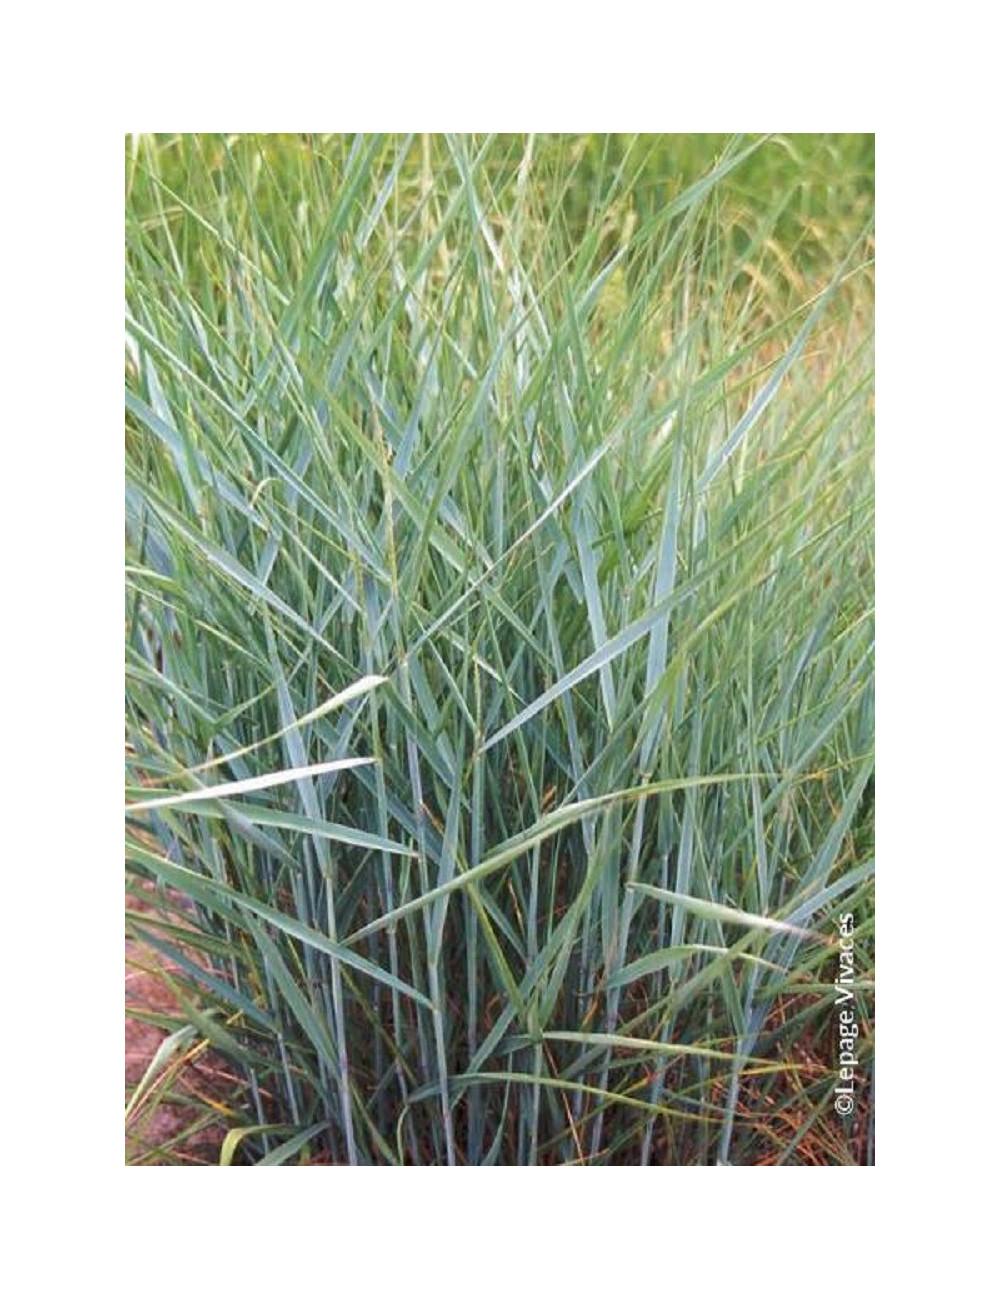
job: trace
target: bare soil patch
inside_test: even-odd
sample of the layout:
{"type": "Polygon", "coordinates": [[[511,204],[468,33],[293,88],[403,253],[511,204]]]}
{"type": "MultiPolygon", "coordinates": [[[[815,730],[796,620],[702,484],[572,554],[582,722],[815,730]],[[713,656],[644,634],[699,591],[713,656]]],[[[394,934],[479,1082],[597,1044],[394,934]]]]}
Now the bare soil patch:
{"type": "MultiPolygon", "coordinates": [[[[132,1164],[217,1165],[220,1148],[228,1127],[239,1115],[240,1082],[225,1060],[196,1038],[186,1050],[172,1058],[126,1124],[126,1162],[132,1164]]],[[[182,1014],[169,980],[176,967],[146,943],[127,935],[125,942],[125,1079],[127,1104],[172,1028],[149,1020],[181,1018],[182,1014]]],[[[156,912],[151,892],[144,897],[131,893],[129,903],[133,910],[156,912]]]]}

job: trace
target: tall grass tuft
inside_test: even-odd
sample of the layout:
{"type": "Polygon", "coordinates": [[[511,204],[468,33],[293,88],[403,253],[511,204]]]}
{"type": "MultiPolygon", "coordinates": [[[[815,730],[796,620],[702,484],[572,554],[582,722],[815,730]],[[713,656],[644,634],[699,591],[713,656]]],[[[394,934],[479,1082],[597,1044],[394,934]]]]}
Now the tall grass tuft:
{"type": "Polygon", "coordinates": [[[258,1163],[459,1164],[862,1163],[871,1159],[873,855],[873,143],[868,137],[186,137],[130,138],[126,152],[126,839],[129,891],[159,904],[129,909],[129,927],[172,963],[180,1044],[204,1040],[237,1067],[246,1087],[224,1158],[258,1163]],[[860,1107],[849,1120],[835,1114],[837,916],[852,911],[859,959],[860,1107]]]}

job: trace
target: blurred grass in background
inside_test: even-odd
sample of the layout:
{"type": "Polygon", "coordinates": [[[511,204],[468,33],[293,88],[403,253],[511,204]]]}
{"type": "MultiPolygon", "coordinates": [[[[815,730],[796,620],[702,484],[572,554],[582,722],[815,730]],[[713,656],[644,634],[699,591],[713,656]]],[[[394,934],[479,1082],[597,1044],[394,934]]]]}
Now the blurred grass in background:
{"type": "Polygon", "coordinates": [[[873,548],[872,410],[874,141],[872,137],[554,136],[178,136],[126,140],[126,712],[128,881],[137,898],[157,883],[161,910],[130,909],[129,928],[171,962],[180,1008],[161,1061],[131,1101],[141,1111],[172,1054],[204,1039],[242,1070],[246,1117],[224,1156],[267,1163],[862,1163],[872,1158],[873,548]],[[863,1091],[852,1119],[834,1115],[836,916],[851,909],[866,975],[858,985],[863,1091]]]}

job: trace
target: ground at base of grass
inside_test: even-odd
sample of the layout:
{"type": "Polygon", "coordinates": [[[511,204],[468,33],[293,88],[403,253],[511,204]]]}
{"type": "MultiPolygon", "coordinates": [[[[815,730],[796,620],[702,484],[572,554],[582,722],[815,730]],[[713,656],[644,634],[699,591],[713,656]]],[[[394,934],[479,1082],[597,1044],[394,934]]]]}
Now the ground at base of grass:
{"type": "MultiPolygon", "coordinates": [[[[170,1059],[126,1121],[126,1162],[132,1164],[217,1165],[227,1129],[238,1120],[242,1084],[222,1058],[196,1039],[190,1049],[170,1059]]],[[[164,1022],[179,1016],[181,1010],[170,984],[171,964],[141,939],[125,937],[125,1080],[127,1105],[142,1082],[170,1031],[164,1022]]],[[[153,912],[152,906],[132,899],[132,906],[153,912]]]]}

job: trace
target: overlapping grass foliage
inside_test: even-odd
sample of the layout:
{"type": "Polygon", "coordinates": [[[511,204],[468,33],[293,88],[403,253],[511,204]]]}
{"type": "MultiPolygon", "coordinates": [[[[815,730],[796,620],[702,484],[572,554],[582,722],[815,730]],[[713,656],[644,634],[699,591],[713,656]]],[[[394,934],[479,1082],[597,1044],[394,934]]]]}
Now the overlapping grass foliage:
{"type": "MultiPolygon", "coordinates": [[[[853,911],[860,954],[871,957],[873,818],[872,142],[867,138],[182,137],[129,140],[126,163],[127,860],[132,889],[161,885],[161,913],[132,912],[130,925],[176,964],[179,1045],[204,1037],[241,1069],[247,1128],[228,1147],[246,1160],[451,1164],[865,1162],[871,1152],[867,1105],[845,1123],[833,1113],[835,917],[853,911]]],[[[872,1074],[870,968],[860,981],[862,1103],[872,1074]]]]}

